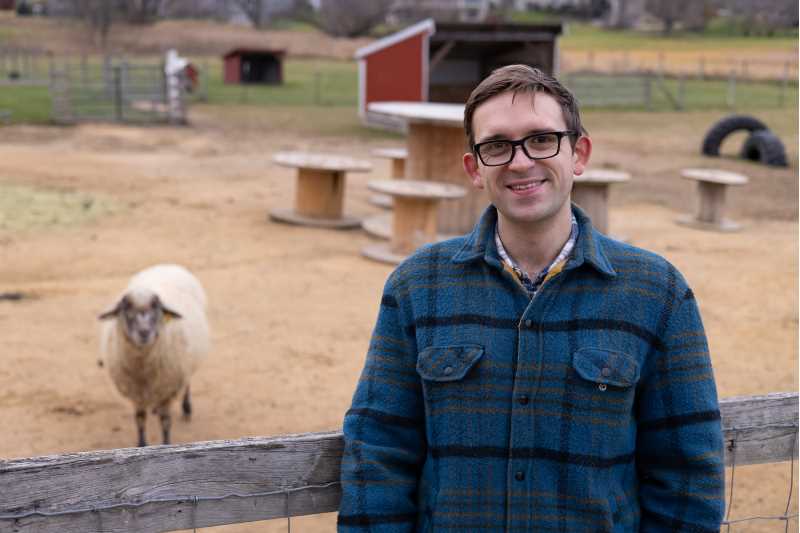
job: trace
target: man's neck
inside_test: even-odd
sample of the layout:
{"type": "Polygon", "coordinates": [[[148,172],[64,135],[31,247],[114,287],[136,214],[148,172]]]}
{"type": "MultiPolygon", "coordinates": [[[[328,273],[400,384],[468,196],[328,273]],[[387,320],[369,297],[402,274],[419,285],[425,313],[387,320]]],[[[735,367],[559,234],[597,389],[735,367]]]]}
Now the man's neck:
{"type": "Polygon", "coordinates": [[[533,276],[551,265],[562,249],[569,238],[572,229],[571,216],[571,210],[565,209],[552,219],[534,224],[517,224],[505,218],[498,212],[498,232],[504,248],[523,271],[533,276]]]}

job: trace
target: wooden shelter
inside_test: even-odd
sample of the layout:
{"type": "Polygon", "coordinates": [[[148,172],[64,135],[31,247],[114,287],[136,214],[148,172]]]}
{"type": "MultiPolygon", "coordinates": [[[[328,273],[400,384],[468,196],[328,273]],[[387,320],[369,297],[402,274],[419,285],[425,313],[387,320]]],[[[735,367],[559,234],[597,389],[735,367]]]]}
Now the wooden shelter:
{"type": "Polygon", "coordinates": [[[229,84],[253,83],[266,84],[283,84],[283,58],[285,54],[285,50],[242,48],[237,48],[230,51],[223,56],[224,72],[224,83],[229,84]]]}
{"type": "Polygon", "coordinates": [[[519,63],[531,65],[551,74],[558,73],[557,37],[562,33],[562,24],[542,24],[436,23],[430,18],[384,38],[359,49],[355,56],[359,64],[359,114],[366,123],[390,125],[384,117],[376,116],[366,110],[369,103],[384,101],[424,101],[448,103],[464,103],[472,89],[493,70],[506,64],[519,63]]]}

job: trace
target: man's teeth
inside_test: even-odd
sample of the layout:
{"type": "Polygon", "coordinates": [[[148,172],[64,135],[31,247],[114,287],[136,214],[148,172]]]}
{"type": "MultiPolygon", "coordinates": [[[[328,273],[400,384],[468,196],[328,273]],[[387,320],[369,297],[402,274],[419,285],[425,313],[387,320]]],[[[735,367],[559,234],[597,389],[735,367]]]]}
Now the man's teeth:
{"type": "Polygon", "coordinates": [[[534,187],[539,185],[544,182],[542,181],[535,181],[537,182],[532,182],[524,184],[516,185],[511,185],[510,188],[515,191],[522,191],[534,188],[534,187]]]}

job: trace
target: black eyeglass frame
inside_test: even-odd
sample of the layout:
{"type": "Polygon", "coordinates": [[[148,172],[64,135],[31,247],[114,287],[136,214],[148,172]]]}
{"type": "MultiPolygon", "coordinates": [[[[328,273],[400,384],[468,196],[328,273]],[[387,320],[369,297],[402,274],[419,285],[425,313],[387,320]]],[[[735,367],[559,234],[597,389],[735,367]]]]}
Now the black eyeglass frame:
{"type": "Polygon", "coordinates": [[[516,154],[516,149],[519,145],[525,154],[529,159],[536,160],[541,160],[556,157],[560,152],[561,141],[566,136],[580,137],[579,132],[572,130],[566,130],[564,131],[550,131],[534,133],[518,140],[497,139],[474,144],[473,151],[485,166],[501,166],[510,163],[514,158],[516,154]],[[553,135],[554,133],[557,137],[556,152],[552,155],[544,157],[535,157],[530,155],[525,147],[524,143],[530,138],[545,135],[553,135]],[[486,163],[480,153],[480,146],[498,142],[505,142],[511,144],[511,154],[508,160],[501,163],[486,163]]]}

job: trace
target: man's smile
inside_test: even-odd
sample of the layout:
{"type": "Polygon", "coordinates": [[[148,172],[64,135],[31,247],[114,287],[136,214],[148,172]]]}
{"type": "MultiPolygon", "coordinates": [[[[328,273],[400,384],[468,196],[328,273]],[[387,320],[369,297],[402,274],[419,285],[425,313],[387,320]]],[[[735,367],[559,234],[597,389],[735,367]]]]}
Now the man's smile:
{"type": "Polygon", "coordinates": [[[517,194],[525,194],[534,192],[543,186],[543,185],[547,180],[547,178],[531,178],[531,179],[515,181],[506,185],[506,188],[517,194]]]}

